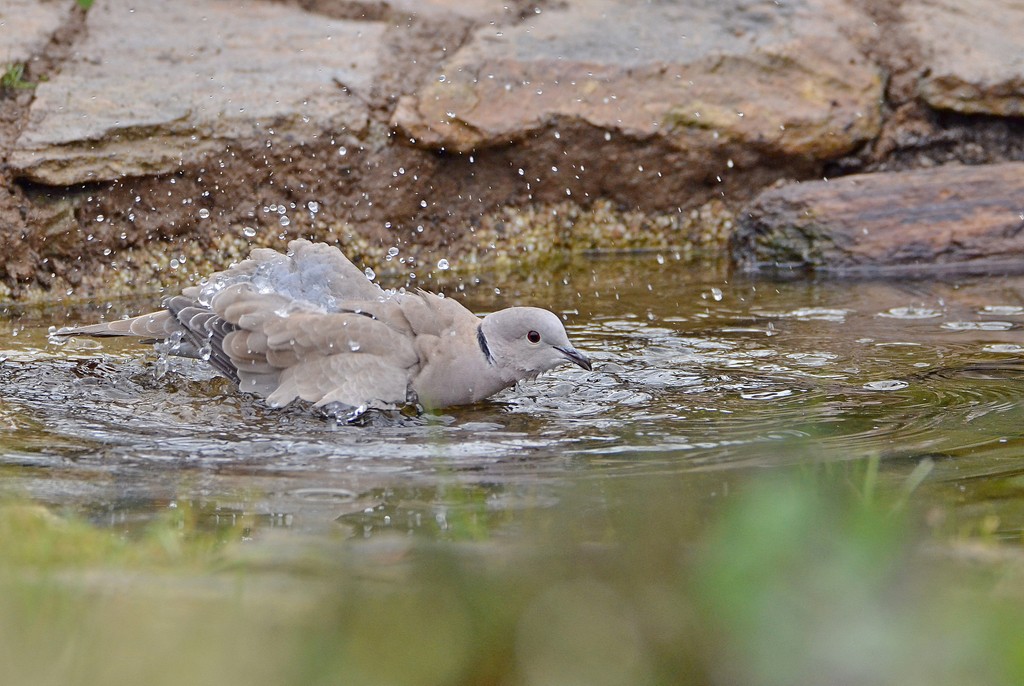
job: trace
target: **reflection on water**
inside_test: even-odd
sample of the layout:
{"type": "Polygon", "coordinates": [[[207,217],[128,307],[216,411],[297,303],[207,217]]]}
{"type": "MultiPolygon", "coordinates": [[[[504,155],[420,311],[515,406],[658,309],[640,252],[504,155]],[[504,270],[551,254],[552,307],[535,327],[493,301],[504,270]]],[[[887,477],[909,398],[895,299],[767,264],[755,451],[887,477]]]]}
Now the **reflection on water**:
{"type": "MultiPolygon", "coordinates": [[[[95,320],[97,312],[83,309],[69,316],[36,311],[9,312],[0,339],[0,471],[5,485],[47,503],[83,512],[98,522],[129,528],[187,499],[215,525],[244,513],[263,526],[317,531],[338,529],[363,536],[385,529],[444,536],[458,520],[462,531],[499,529],[510,511],[550,505],[567,482],[627,474],[741,470],[809,460],[856,459],[878,454],[893,475],[907,475],[923,457],[935,461],[928,488],[969,508],[1004,502],[1002,524],[1007,534],[1024,529],[1024,513],[1018,518],[1022,418],[1024,279],[1017,277],[938,282],[770,282],[731,277],[722,269],[690,267],[653,257],[596,259],[583,267],[539,283],[469,285],[460,297],[480,312],[526,302],[566,313],[569,335],[595,362],[594,372],[566,367],[480,405],[419,418],[382,420],[365,427],[339,426],[302,410],[268,410],[198,364],[182,360],[157,380],[151,351],[119,340],[103,344],[79,338],[60,346],[47,342],[47,326],[95,320]]],[[[114,303],[108,316],[140,312],[144,303],[114,303]]]]}

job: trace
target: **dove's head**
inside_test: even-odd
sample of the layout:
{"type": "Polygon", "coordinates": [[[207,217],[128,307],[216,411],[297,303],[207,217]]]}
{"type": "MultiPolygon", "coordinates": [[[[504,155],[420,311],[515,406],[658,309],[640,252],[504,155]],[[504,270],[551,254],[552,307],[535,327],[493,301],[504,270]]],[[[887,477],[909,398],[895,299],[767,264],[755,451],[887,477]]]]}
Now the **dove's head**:
{"type": "Polygon", "coordinates": [[[567,362],[575,364],[589,371],[591,367],[591,361],[571,345],[560,319],[553,312],[533,307],[512,307],[492,313],[484,317],[480,330],[482,335],[481,346],[488,353],[493,364],[507,371],[517,379],[529,378],[567,362]]]}

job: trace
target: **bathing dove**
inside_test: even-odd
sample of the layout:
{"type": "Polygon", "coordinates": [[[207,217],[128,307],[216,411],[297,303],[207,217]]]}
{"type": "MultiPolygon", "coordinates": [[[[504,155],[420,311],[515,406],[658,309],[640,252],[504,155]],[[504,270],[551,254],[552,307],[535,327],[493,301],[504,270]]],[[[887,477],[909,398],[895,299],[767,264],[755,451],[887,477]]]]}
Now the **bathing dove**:
{"type": "Polygon", "coordinates": [[[135,336],[156,341],[168,353],[207,360],[220,373],[237,383],[241,390],[261,396],[270,407],[282,407],[299,398],[322,408],[381,409],[417,403],[428,408],[474,403],[568,361],[590,371],[590,360],[571,345],[560,319],[550,311],[532,307],[510,307],[479,318],[455,300],[423,291],[399,292],[381,290],[334,246],[294,239],[285,254],[267,248],[255,248],[248,258],[165,300],[163,310],[125,320],[57,330],[59,336],[135,336]]]}

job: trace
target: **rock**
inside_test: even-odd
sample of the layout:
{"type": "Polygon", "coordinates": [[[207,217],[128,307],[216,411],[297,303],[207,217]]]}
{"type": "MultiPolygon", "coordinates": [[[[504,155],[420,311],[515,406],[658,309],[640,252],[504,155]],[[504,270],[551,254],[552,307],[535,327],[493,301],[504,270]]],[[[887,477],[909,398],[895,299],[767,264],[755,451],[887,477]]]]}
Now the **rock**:
{"type": "MultiPolygon", "coordinates": [[[[422,18],[435,18],[450,21],[461,18],[482,22],[506,23],[517,18],[531,3],[520,0],[440,0],[377,0],[374,4],[381,5],[381,15],[397,18],[411,16],[422,18]]],[[[337,0],[326,0],[326,4],[333,4],[337,0]]]]}
{"type": "MultiPolygon", "coordinates": [[[[27,61],[26,79],[40,85],[0,92],[0,228],[0,287],[103,288],[106,270],[168,283],[190,276],[167,266],[164,253],[197,258],[248,249],[250,239],[270,244],[300,235],[344,242],[348,251],[371,256],[398,244],[406,254],[472,255],[486,261],[499,252],[483,235],[492,230],[509,252],[544,245],[546,251],[631,246],[710,245],[734,225],[696,226],[695,208],[719,206],[728,217],[780,179],[813,179],[855,171],[907,169],[957,161],[974,164],[1024,158],[1024,119],[1020,115],[1022,52],[1015,49],[1024,10],[1018,0],[980,0],[965,11],[950,0],[690,0],[260,0],[178,0],[164,3],[104,0],[85,10],[72,0],[0,0],[0,58],[27,61]],[[574,220],[590,213],[602,216],[601,233],[574,220]],[[938,110],[1009,115],[961,118],[938,110]]],[[[794,261],[805,260],[797,239],[794,261]]]]}
{"type": "MultiPolygon", "coordinates": [[[[864,59],[839,28],[845,25],[868,27],[871,22],[858,11],[821,0],[795,0],[786,3],[706,0],[687,3],[637,3],[624,0],[568,0],[510,27],[479,27],[470,43],[452,56],[432,82],[424,84],[417,95],[401,99],[393,124],[420,145],[464,153],[524,141],[544,131],[581,125],[637,141],[656,139],[684,155],[679,166],[667,171],[692,179],[724,172],[728,150],[741,148],[753,153],[750,164],[767,159],[831,159],[847,153],[878,133],[882,84],[878,70],[864,59]]],[[[599,147],[574,151],[600,158],[604,153],[599,147]]]]}
{"type": "Polygon", "coordinates": [[[103,0],[89,10],[87,32],[72,57],[52,79],[39,85],[27,125],[8,160],[18,175],[49,185],[67,185],[170,172],[206,153],[223,151],[228,144],[255,140],[293,144],[331,132],[340,136],[368,126],[366,95],[371,88],[383,27],[381,23],[332,20],[280,5],[254,2],[241,13],[236,3],[196,0],[139,4],[130,0],[103,0]]]}
{"type": "Polygon", "coordinates": [[[749,207],[733,239],[733,259],[747,269],[808,269],[832,275],[902,274],[932,270],[975,272],[1024,269],[1024,162],[975,166],[947,166],[915,171],[854,175],[831,180],[786,185],[763,192],[749,207]]]}
{"type": "Polygon", "coordinates": [[[949,0],[914,0],[902,4],[906,30],[918,41],[923,55],[919,68],[924,72],[919,84],[919,95],[933,108],[969,114],[983,114],[1024,117],[1024,49],[1020,38],[1024,35],[1024,3],[1013,0],[976,0],[966,3],[949,0]]]}
{"type": "Polygon", "coordinates": [[[50,38],[67,16],[68,12],[67,3],[57,2],[41,2],[37,0],[5,0],[0,9],[0,67],[27,62],[50,38]]]}

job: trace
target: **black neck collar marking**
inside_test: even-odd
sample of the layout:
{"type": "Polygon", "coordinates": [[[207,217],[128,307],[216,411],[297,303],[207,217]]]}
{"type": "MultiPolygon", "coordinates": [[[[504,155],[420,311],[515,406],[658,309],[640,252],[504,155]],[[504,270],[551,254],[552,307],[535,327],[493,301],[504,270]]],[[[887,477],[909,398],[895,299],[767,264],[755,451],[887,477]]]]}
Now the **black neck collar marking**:
{"type": "Polygon", "coordinates": [[[489,364],[493,364],[493,358],[489,349],[486,338],[483,332],[481,323],[477,329],[477,340],[481,350],[489,364]]]}

